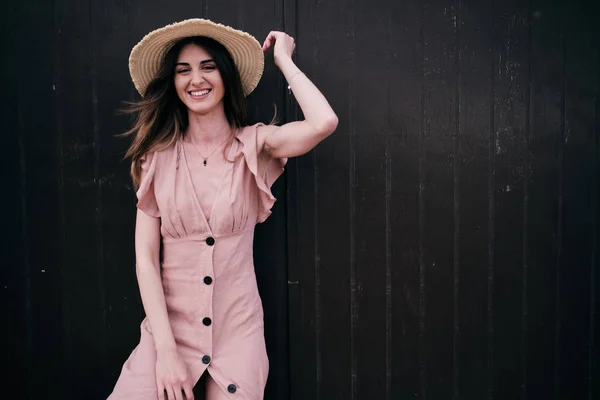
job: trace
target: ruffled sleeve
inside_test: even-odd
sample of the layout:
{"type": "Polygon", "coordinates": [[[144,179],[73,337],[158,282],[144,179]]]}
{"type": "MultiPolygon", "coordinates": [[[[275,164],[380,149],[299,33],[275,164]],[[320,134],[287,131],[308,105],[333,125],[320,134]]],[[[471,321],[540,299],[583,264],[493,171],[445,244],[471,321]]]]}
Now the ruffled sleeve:
{"type": "Polygon", "coordinates": [[[154,217],[160,217],[158,206],[156,200],[154,188],[154,178],[156,167],[156,158],[155,153],[151,153],[142,157],[141,162],[142,173],[140,185],[136,193],[138,199],[137,208],[141,210],[148,215],[154,217]]]}
{"type": "Polygon", "coordinates": [[[257,144],[258,130],[265,125],[261,123],[244,128],[238,137],[243,146],[242,150],[247,166],[254,176],[259,192],[259,201],[258,222],[262,223],[270,216],[272,208],[276,200],[271,191],[271,187],[284,171],[284,167],[287,162],[287,158],[272,158],[264,153],[259,154],[257,144]]]}

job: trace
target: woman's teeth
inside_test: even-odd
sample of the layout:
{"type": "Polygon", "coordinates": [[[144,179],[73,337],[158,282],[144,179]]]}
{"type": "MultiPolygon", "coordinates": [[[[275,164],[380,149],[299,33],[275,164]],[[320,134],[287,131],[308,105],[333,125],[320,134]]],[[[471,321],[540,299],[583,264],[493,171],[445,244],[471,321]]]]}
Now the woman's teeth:
{"type": "Polygon", "coordinates": [[[207,94],[211,91],[208,89],[207,90],[197,91],[193,91],[189,93],[193,96],[202,96],[207,94]]]}

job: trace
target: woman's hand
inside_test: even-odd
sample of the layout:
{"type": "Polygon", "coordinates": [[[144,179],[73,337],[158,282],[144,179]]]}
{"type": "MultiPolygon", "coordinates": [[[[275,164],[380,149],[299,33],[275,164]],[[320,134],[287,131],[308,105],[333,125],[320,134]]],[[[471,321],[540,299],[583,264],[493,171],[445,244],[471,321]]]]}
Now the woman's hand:
{"type": "Polygon", "coordinates": [[[279,62],[285,59],[290,59],[294,51],[295,47],[295,43],[294,39],[290,36],[283,32],[277,31],[271,31],[265,40],[263,44],[262,49],[266,52],[269,48],[273,47],[274,51],[274,58],[275,64],[279,66],[279,62]]]}
{"type": "Polygon", "coordinates": [[[193,385],[186,365],[176,350],[170,350],[157,353],[156,370],[156,380],[159,400],[193,400],[193,385]]]}

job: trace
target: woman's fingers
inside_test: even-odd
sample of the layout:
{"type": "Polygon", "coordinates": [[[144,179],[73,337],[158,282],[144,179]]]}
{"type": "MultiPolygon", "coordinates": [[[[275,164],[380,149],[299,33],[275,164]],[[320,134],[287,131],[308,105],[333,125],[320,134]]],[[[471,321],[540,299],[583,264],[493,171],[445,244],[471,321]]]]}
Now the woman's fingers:
{"type": "Polygon", "coordinates": [[[275,62],[283,56],[286,57],[291,57],[294,51],[296,46],[294,38],[290,36],[284,32],[276,31],[271,31],[268,35],[264,42],[262,47],[265,52],[271,48],[273,48],[274,52],[275,62]]]}
{"type": "Polygon", "coordinates": [[[266,51],[271,45],[270,40],[271,42],[271,33],[269,33],[267,37],[266,37],[264,42],[263,43],[262,47],[263,51],[266,51]]]}
{"type": "Polygon", "coordinates": [[[158,399],[161,400],[167,400],[165,392],[165,387],[161,384],[160,383],[157,387],[158,393],[158,399]]]}
{"type": "Polygon", "coordinates": [[[269,33],[263,44],[263,51],[265,51],[269,49],[272,45],[272,43],[275,39],[274,31],[273,31],[269,33]]]}
{"type": "Polygon", "coordinates": [[[263,50],[265,51],[269,49],[273,44],[275,42],[280,38],[288,35],[283,32],[277,31],[271,31],[268,35],[263,44],[263,50]]]}
{"type": "Polygon", "coordinates": [[[159,395],[159,400],[193,400],[193,393],[192,389],[189,384],[172,383],[174,384],[167,384],[165,389],[160,393],[165,393],[166,391],[166,396],[160,397],[159,395]]]}
{"type": "MultiPolygon", "coordinates": [[[[179,397],[176,397],[176,391],[173,386],[167,384],[161,388],[159,388],[158,395],[158,399],[161,400],[173,400],[178,399],[182,400],[181,394],[179,397]]],[[[181,393],[181,390],[178,391],[181,393]]]]}
{"type": "Polygon", "coordinates": [[[183,390],[185,397],[186,400],[194,400],[193,391],[192,385],[188,381],[187,383],[183,385],[183,390]]]}
{"type": "Polygon", "coordinates": [[[173,398],[176,400],[183,400],[183,389],[181,385],[179,384],[175,384],[177,385],[174,385],[173,389],[175,397],[173,398]]]}

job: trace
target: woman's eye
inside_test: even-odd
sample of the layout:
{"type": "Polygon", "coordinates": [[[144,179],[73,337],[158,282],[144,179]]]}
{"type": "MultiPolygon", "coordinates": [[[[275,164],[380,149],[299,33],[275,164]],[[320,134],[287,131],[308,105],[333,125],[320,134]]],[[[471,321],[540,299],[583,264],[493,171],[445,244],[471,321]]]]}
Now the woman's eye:
{"type": "Polygon", "coordinates": [[[207,65],[203,67],[204,70],[208,70],[211,71],[216,69],[216,66],[212,65],[207,65]]]}
{"type": "Polygon", "coordinates": [[[177,73],[179,74],[189,72],[189,69],[181,69],[177,70],[177,73]]]}

